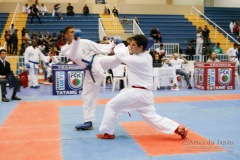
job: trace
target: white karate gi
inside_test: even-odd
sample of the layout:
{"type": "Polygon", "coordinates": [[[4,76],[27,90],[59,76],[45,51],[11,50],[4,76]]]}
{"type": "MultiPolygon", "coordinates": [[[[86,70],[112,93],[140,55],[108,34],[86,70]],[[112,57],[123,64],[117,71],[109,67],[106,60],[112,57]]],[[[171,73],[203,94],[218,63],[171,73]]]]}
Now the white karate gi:
{"type": "Polygon", "coordinates": [[[137,55],[137,54],[130,55],[124,45],[120,44],[115,47],[114,52],[121,61],[127,65],[128,76],[129,88],[124,89],[116,96],[108,102],[105,109],[104,116],[99,129],[102,133],[114,134],[115,128],[115,122],[118,117],[121,113],[133,111],[137,111],[148,124],[161,132],[169,134],[173,134],[179,125],[179,124],[167,118],[159,116],[156,112],[154,106],[154,96],[151,90],[153,87],[152,62],[152,58],[148,51],[137,55]],[[136,88],[132,88],[132,86],[143,87],[147,89],[136,88]]]}
{"type": "Polygon", "coordinates": [[[45,63],[47,63],[45,57],[38,47],[36,47],[30,46],[26,48],[24,55],[25,64],[27,64],[27,62],[30,66],[31,67],[27,70],[29,70],[30,80],[29,85],[34,87],[39,85],[38,80],[39,64],[40,59],[45,63]]]}
{"type": "MultiPolygon", "coordinates": [[[[57,57],[53,56],[52,58],[52,62],[51,63],[50,62],[48,66],[44,64],[45,68],[46,68],[47,76],[48,77],[50,77],[52,74],[52,65],[60,63],[59,62],[59,61],[57,57]]],[[[49,62],[51,58],[50,56],[46,56],[46,61],[48,61],[49,62]]]]}
{"type": "Polygon", "coordinates": [[[77,41],[73,40],[71,44],[67,44],[62,47],[60,55],[66,56],[68,58],[72,60],[77,64],[83,68],[86,68],[87,64],[81,61],[84,59],[90,61],[91,61],[93,56],[96,55],[94,58],[92,65],[92,70],[93,76],[95,80],[95,84],[93,81],[88,70],[86,71],[85,78],[83,84],[82,101],[83,99],[83,109],[84,121],[87,122],[95,120],[96,103],[100,92],[100,87],[103,80],[103,75],[105,70],[118,66],[121,62],[120,60],[115,57],[117,56],[105,56],[101,54],[104,54],[111,53],[111,51],[114,46],[114,44],[98,44],[92,41],[85,39],[78,39],[77,41]]]}
{"type": "Polygon", "coordinates": [[[235,50],[232,46],[232,48],[229,48],[226,53],[227,53],[227,54],[229,57],[229,61],[234,62],[235,62],[235,71],[239,70],[238,69],[239,61],[237,55],[238,51],[237,47],[235,50]]]}
{"type": "Polygon", "coordinates": [[[202,32],[198,33],[196,33],[196,54],[202,54],[202,46],[203,48],[202,44],[203,44],[202,32]]]}

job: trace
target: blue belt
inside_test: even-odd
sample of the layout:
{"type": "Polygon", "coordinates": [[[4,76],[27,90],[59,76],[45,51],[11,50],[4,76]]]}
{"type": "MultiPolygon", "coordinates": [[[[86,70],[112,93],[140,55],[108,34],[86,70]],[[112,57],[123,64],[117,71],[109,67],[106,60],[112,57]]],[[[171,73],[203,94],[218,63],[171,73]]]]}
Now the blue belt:
{"type": "Polygon", "coordinates": [[[93,60],[89,61],[82,59],[82,63],[83,62],[87,64],[87,68],[86,66],[85,70],[89,70],[90,75],[94,83],[95,83],[95,80],[92,73],[92,65],[94,58],[96,55],[93,55],[92,59],[93,60]]]}
{"type": "Polygon", "coordinates": [[[29,60],[29,62],[33,63],[34,64],[39,64],[39,62],[34,62],[29,60]]]}

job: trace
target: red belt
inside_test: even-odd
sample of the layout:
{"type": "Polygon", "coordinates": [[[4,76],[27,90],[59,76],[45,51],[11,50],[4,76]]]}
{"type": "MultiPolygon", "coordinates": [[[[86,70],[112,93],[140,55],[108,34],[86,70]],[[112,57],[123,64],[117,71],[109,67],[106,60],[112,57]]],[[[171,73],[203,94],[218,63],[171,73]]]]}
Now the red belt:
{"type": "Polygon", "coordinates": [[[139,86],[132,86],[132,88],[136,88],[143,89],[147,89],[147,88],[139,86]]]}

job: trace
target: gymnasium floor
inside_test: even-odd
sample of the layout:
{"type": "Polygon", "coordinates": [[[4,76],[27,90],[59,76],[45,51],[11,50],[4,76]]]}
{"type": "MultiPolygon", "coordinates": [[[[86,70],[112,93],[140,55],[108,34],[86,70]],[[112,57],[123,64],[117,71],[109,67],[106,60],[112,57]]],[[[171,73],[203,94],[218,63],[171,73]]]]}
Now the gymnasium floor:
{"type": "MultiPolygon", "coordinates": [[[[197,89],[189,90],[181,87],[179,91],[173,91],[166,89],[154,91],[155,97],[155,105],[157,112],[161,115],[172,119],[186,126],[190,129],[187,140],[182,141],[178,135],[166,135],[158,132],[147,125],[136,112],[132,112],[130,117],[127,113],[120,116],[116,124],[116,139],[112,140],[104,140],[96,138],[96,134],[99,133],[98,128],[102,119],[105,105],[107,101],[118,93],[118,89],[111,93],[111,86],[107,86],[107,89],[101,89],[96,115],[97,119],[94,123],[94,130],[88,131],[77,131],[73,128],[78,122],[83,122],[82,111],[81,107],[82,103],[80,95],[68,96],[52,96],[50,85],[41,85],[40,89],[34,89],[28,88],[24,89],[17,95],[23,99],[20,102],[14,101],[7,103],[0,102],[0,160],[203,160],[235,160],[240,159],[240,129],[239,125],[240,107],[240,86],[236,86],[237,90],[227,91],[202,91],[197,89]]],[[[9,99],[13,90],[10,90],[8,95],[9,99]]]]}

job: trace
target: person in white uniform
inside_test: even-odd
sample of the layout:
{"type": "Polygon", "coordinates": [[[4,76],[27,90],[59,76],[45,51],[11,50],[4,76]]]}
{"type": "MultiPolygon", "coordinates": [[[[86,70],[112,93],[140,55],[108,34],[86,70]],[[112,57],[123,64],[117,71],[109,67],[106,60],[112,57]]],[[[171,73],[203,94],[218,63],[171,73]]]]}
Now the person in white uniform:
{"type": "Polygon", "coordinates": [[[93,126],[92,121],[95,120],[96,103],[100,92],[100,87],[103,80],[103,75],[106,70],[116,67],[122,62],[114,56],[105,56],[101,54],[107,54],[112,52],[112,48],[116,45],[112,43],[110,44],[98,44],[92,41],[85,39],[80,39],[80,34],[81,34],[80,30],[75,30],[74,26],[69,26],[64,29],[65,38],[67,39],[67,44],[61,47],[60,56],[65,56],[73,61],[84,69],[87,68],[83,85],[82,97],[83,103],[83,109],[84,123],[76,125],[75,128],[78,130],[92,130],[93,126]]]}
{"type": "Polygon", "coordinates": [[[228,56],[228,60],[231,62],[235,62],[235,69],[237,72],[237,69],[239,65],[238,54],[239,54],[238,51],[238,46],[240,46],[236,43],[234,43],[233,47],[228,49],[227,52],[226,52],[228,56]]]}
{"type": "Polygon", "coordinates": [[[122,44],[117,45],[114,49],[114,54],[115,52],[117,58],[127,65],[128,72],[128,76],[129,88],[124,89],[116,96],[107,103],[105,110],[103,119],[99,128],[101,134],[96,134],[97,138],[104,139],[114,139],[115,137],[114,133],[115,129],[115,124],[116,120],[121,113],[129,112],[133,111],[137,111],[148,124],[159,131],[168,134],[174,134],[174,132],[180,135],[184,138],[187,136],[188,129],[172,120],[168,118],[162,117],[156,113],[154,105],[154,96],[151,90],[153,87],[152,62],[152,58],[148,51],[145,51],[146,47],[148,43],[148,39],[143,35],[136,35],[132,37],[131,47],[131,51],[134,55],[130,55],[128,49],[122,44]]]}
{"type": "Polygon", "coordinates": [[[54,64],[58,64],[59,63],[59,59],[55,56],[53,52],[49,52],[49,56],[46,56],[46,60],[50,63],[49,64],[48,66],[45,65],[46,70],[47,74],[47,77],[49,81],[53,81],[51,80],[52,72],[52,67],[54,64]]]}
{"type": "Polygon", "coordinates": [[[29,81],[30,88],[34,88],[36,89],[40,87],[38,82],[39,64],[40,58],[47,66],[48,64],[44,55],[37,46],[37,44],[36,40],[32,40],[32,46],[27,47],[24,53],[24,56],[25,64],[29,71],[30,79],[30,83],[29,81]]]}
{"type": "Polygon", "coordinates": [[[47,14],[48,10],[46,6],[43,4],[42,3],[40,11],[43,17],[45,14],[47,14]]]}

